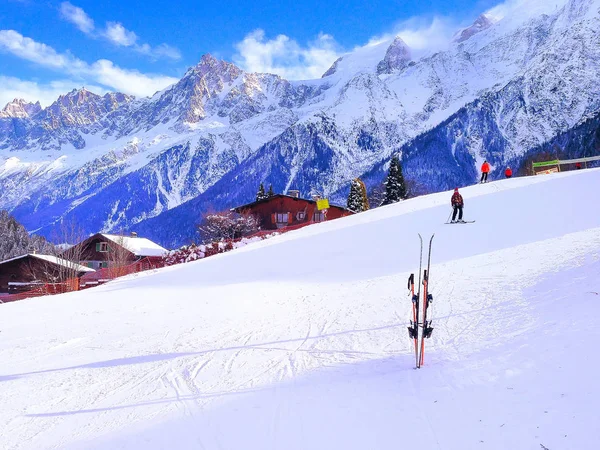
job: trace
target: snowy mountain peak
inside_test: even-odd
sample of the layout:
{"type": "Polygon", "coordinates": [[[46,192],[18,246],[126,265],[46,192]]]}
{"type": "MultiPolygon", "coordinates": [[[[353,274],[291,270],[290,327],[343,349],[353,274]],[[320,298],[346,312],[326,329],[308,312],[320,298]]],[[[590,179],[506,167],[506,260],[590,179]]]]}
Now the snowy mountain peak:
{"type": "Polygon", "coordinates": [[[232,63],[217,59],[209,54],[204,54],[197,65],[189,69],[183,78],[165,93],[166,97],[161,99],[172,105],[181,105],[183,110],[179,116],[182,121],[188,123],[196,123],[206,117],[206,102],[216,96],[224,90],[226,86],[230,86],[244,72],[232,63]]]}
{"type": "Polygon", "coordinates": [[[339,64],[342,59],[342,57],[337,58],[327,71],[323,74],[321,78],[325,78],[326,77],[334,74],[337,70],[339,64]]]}
{"type": "Polygon", "coordinates": [[[207,74],[214,74],[225,80],[230,81],[238,77],[242,72],[242,70],[232,63],[222,60],[220,60],[207,53],[202,56],[200,62],[195,66],[189,69],[186,73],[183,78],[194,76],[203,76],[207,74]]]}
{"type": "Polygon", "coordinates": [[[60,95],[56,102],[52,103],[54,104],[59,103],[66,106],[72,104],[80,105],[87,102],[96,100],[100,98],[100,96],[82,87],[83,88],[78,89],[74,89],[66,94],[60,95]]]}
{"type": "Polygon", "coordinates": [[[18,98],[8,103],[0,112],[0,118],[27,118],[31,117],[41,111],[42,109],[39,101],[35,103],[28,102],[23,99],[18,98]]]}
{"type": "Polygon", "coordinates": [[[464,42],[476,34],[481,32],[491,27],[495,22],[494,18],[491,16],[486,14],[482,14],[476,19],[472,25],[456,33],[452,41],[458,43],[464,42]]]}
{"type": "Polygon", "coordinates": [[[384,59],[377,64],[377,74],[388,74],[393,72],[402,70],[407,67],[411,60],[411,51],[407,44],[398,35],[387,49],[384,59]]]}
{"type": "Polygon", "coordinates": [[[117,109],[124,104],[131,102],[135,98],[121,93],[111,93],[101,96],[89,91],[84,88],[80,89],[75,89],[68,93],[61,96],[47,108],[40,112],[40,116],[46,129],[56,129],[63,126],[86,125],[96,122],[106,114],[117,109]]]}

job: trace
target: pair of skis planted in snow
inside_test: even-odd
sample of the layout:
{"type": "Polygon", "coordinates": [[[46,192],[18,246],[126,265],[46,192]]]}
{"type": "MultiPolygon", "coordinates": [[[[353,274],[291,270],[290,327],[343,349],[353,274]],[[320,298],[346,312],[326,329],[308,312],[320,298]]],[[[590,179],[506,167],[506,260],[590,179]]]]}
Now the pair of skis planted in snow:
{"type": "Polygon", "coordinates": [[[433,296],[429,291],[429,280],[431,256],[432,243],[434,235],[431,236],[429,243],[427,267],[423,272],[423,277],[421,281],[421,277],[423,258],[423,239],[419,233],[420,245],[420,256],[419,273],[418,290],[415,294],[415,279],[414,274],[409,275],[408,286],[412,301],[412,319],[408,328],[409,337],[414,340],[416,368],[420,368],[424,363],[425,340],[431,336],[433,330],[431,320],[427,318],[428,309],[433,300],[433,296]]]}

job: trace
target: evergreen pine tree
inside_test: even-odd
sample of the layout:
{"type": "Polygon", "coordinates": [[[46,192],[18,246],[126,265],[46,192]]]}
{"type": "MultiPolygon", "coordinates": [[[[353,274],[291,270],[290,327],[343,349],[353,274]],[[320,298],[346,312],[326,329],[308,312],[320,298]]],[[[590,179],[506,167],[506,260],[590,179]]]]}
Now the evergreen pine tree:
{"type": "Polygon", "coordinates": [[[348,209],[354,212],[360,212],[360,204],[358,194],[358,185],[355,180],[351,180],[350,190],[347,201],[347,209],[348,209]]]}
{"type": "Polygon", "coordinates": [[[350,191],[347,202],[347,208],[352,211],[358,213],[369,209],[369,203],[367,197],[366,188],[364,184],[359,178],[352,180],[351,184],[350,191]]]}
{"type": "Polygon", "coordinates": [[[385,197],[381,205],[386,205],[398,202],[407,198],[407,190],[402,171],[402,167],[399,159],[397,155],[394,155],[390,163],[389,173],[384,184],[386,188],[385,197]]]}
{"type": "Polygon", "coordinates": [[[274,193],[272,184],[271,184],[268,191],[267,196],[267,197],[271,197],[275,195],[274,193]]]}
{"type": "Polygon", "coordinates": [[[267,195],[266,195],[263,183],[261,181],[256,197],[256,201],[259,201],[264,199],[267,198],[267,195]]]}

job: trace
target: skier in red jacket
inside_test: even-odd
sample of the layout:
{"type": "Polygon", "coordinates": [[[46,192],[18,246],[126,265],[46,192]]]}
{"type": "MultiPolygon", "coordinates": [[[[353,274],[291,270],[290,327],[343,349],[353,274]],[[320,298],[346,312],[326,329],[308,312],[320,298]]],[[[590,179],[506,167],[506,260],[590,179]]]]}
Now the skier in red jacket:
{"type": "Polygon", "coordinates": [[[513,174],[512,169],[510,167],[507,167],[506,171],[505,169],[505,177],[507,178],[511,178],[513,174]]]}
{"type": "Polygon", "coordinates": [[[487,181],[488,175],[490,171],[490,167],[489,163],[485,160],[481,167],[482,176],[481,177],[480,183],[488,182],[487,181]]]}
{"type": "Polygon", "coordinates": [[[459,192],[457,187],[455,189],[451,199],[451,204],[453,208],[453,214],[451,223],[457,223],[456,217],[458,212],[458,222],[463,222],[463,211],[464,203],[463,198],[459,192]]]}

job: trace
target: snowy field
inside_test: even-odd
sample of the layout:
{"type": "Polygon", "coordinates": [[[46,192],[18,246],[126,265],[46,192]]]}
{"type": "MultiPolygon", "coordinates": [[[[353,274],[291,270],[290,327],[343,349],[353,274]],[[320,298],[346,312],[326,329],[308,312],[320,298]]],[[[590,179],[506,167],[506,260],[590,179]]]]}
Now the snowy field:
{"type": "Polygon", "coordinates": [[[332,222],[319,224],[204,260],[123,279],[88,291],[0,305],[0,449],[232,449],[259,450],[404,449],[599,449],[600,439],[595,427],[600,423],[597,350],[600,340],[600,169],[507,180],[462,189],[466,204],[465,219],[476,219],[476,224],[446,225],[451,193],[434,194],[332,222]],[[408,275],[418,270],[418,232],[426,237],[435,232],[430,288],[433,295],[433,336],[427,343],[424,367],[415,371],[413,346],[406,329],[412,307],[405,287],[408,275]]]}

